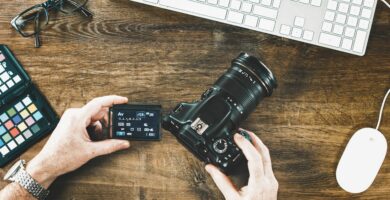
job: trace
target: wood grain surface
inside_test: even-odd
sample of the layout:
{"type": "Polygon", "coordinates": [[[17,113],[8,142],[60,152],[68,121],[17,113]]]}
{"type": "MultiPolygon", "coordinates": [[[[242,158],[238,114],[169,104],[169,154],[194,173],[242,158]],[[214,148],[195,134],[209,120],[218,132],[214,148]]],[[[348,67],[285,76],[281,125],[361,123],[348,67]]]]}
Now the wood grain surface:
{"type": "MultiPolygon", "coordinates": [[[[270,149],[275,173],[280,184],[279,199],[390,199],[390,158],[388,154],[379,174],[371,188],[362,194],[352,195],[345,192],[336,184],[335,173],[337,163],[348,140],[358,128],[376,126],[380,104],[385,92],[390,86],[390,13],[383,3],[378,4],[366,55],[360,57],[257,32],[134,3],[124,0],[98,0],[89,2],[88,6],[94,13],[93,19],[89,20],[77,15],[51,14],[50,24],[42,33],[42,48],[33,48],[33,39],[20,37],[9,23],[14,16],[23,10],[40,2],[39,0],[0,0],[0,42],[9,46],[60,116],[66,108],[80,106],[97,96],[116,94],[126,96],[134,103],[161,103],[166,113],[180,102],[196,100],[230,65],[230,61],[242,51],[261,57],[269,65],[279,82],[279,87],[270,98],[265,99],[243,125],[245,129],[254,130],[270,149]]],[[[51,199],[222,199],[223,197],[203,168],[203,164],[181,146],[171,134],[165,131],[161,142],[132,142],[131,149],[95,159],[76,171],[59,178],[51,187],[51,199]]],[[[390,139],[390,104],[384,112],[381,130],[390,139]]],[[[47,137],[20,156],[28,161],[38,153],[47,139],[47,137]]],[[[10,164],[0,170],[0,177],[10,168],[10,164]]],[[[247,181],[242,177],[234,177],[241,182],[247,181]]],[[[1,180],[0,187],[4,187],[7,183],[1,180]]]]}

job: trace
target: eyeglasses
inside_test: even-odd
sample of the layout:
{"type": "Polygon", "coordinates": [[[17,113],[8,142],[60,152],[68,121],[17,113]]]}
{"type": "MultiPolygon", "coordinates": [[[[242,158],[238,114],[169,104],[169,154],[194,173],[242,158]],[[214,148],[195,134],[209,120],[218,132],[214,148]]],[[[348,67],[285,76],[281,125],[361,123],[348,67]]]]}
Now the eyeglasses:
{"type": "Polygon", "coordinates": [[[93,14],[87,9],[86,10],[85,6],[88,0],[49,0],[41,4],[38,4],[32,7],[25,10],[18,15],[11,21],[11,25],[19,32],[22,37],[28,37],[35,36],[35,47],[37,48],[41,46],[41,42],[39,34],[48,24],[49,18],[49,11],[55,10],[56,11],[60,11],[64,13],[69,14],[76,12],[80,12],[82,14],[86,17],[92,17],[93,14]]]}

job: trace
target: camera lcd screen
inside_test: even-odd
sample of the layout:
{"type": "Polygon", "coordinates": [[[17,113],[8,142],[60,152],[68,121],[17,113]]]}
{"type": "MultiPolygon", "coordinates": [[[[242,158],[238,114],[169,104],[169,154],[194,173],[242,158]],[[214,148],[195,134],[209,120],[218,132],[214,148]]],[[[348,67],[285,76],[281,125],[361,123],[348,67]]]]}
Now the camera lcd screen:
{"type": "Polygon", "coordinates": [[[132,105],[124,104],[122,105],[114,105],[110,110],[111,136],[112,138],[132,140],[160,140],[161,136],[160,116],[161,116],[161,105],[132,105]]]}

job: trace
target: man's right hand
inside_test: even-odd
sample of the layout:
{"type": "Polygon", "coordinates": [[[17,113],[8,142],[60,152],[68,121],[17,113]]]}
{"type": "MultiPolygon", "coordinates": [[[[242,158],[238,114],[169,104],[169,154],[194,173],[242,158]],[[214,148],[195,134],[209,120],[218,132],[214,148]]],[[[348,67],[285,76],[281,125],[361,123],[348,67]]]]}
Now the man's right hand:
{"type": "Polygon", "coordinates": [[[236,189],[231,180],[216,167],[210,164],[206,165],[206,171],[209,173],[219,189],[227,200],[277,200],[278,183],[273,173],[270,155],[268,149],[258,137],[252,132],[247,131],[251,137],[252,143],[239,134],[235,134],[234,138],[237,145],[241,149],[248,161],[248,167],[250,176],[248,181],[248,185],[243,187],[239,190],[236,189]]]}

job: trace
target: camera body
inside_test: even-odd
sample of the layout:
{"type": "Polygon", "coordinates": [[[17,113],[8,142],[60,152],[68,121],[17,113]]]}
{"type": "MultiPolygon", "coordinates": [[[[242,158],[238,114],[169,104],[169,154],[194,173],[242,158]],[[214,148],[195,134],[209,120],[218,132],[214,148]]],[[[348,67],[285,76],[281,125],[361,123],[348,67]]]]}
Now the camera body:
{"type": "MultiPolygon", "coordinates": [[[[237,58],[232,61],[232,65],[227,72],[218,79],[214,85],[203,93],[200,100],[190,103],[179,103],[174,110],[163,118],[162,127],[169,131],[188,149],[201,160],[207,163],[211,163],[217,166],[223,171],[228,172],[237,167],[244,158],[244,155],[236,145],[233,139],[233,135],[238,132],[241,122],[246,119],[263,97],[271,95],[272,91],[276,86],[276,81],[271,72],[267,67],[256,58],[245,53],[241,53],[237,58]]],[[[247,138],[251,138],[243,131],[239,133],[247,138]]]]}

